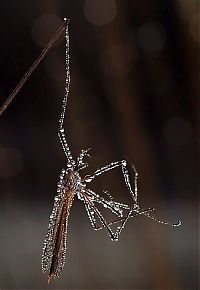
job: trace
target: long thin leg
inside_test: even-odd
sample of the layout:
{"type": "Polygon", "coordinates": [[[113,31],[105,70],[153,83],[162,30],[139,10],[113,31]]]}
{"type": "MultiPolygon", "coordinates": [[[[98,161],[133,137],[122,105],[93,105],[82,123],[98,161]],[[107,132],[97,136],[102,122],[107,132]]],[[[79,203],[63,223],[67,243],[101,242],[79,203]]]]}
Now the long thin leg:
{"type": "Polygon", "coordinates": [[[94,172],[95,173],[91,175],[87,175],[85,178],[86,183],[87,182],[91,182],[94,178],[100,175],[117,167],[122,166],[122,164],[126,165],[126,161],[124,160],[120,161],[113,162],[105,166],[98,169],[94,172]]]}
{"type": "Polygon", "coordinates": [[[69,164],[73,165],[74,166],[75,165],[75,161],[74,161],[68,145],[66,139],[65,132],[63,127],[64,117],[65,119],[65,114],[67,103],[68,96],[69,92],[70,80],[69,59],[69,40],[68,25],[66,25],[66,31],[65,35],[66,41],[65,59],[66,69],[66,78],[65,83],[66,81],[65,91],[65,95],[63,100],[62,107],[61,115],[59,121],[59,128],[58,135],[65,154],[67,158],[69,164]]]}
{"type": "Polygon", "coordinates": [[[130,210],[131,208],[127,205],[117,202],[116,202],[112,200],[107,200],[97,194],[93,191],[89,189],[87,189],[86,192],[90,199],[91,200],[103,205],[106,208],[110,209],[112,212],[121,217],[123,216],[123,209],[130,210]]]}
{"type": "MultiPolygon", "coordinates": [[[[162,224],[167,225],[174,227],[177,227],[181,225],[181,221],[179,220],[175,223],[173,223],[173,224],[168,221],[163,221],[156,218],[150,214],[148,214],[156,209],[154,208],[149,208],[147,209],[134,210],[133,208],[131,215],[130,213],[129,219],[132,218],[133,218],[138,215],[144,215],[149,218],[157,222],[162,224]]],[[[112,221],[108,223],[108,226],[124,221],[127,218],[123,217],[116,220],[112,221]]],[[[100,230],[104,228],[104,226],[101,226],[96,229],[96,230],[100,230]]]]}
{"type": "Polygon", "coordinates": [[[121,165],[123,175],[125,182],[126,185],[133,199],[135,205],[139,205],[137,203],[137,180],[138,174],[133,164],[131,164],[135,174],[134,181],[134,190],[133,190],[131,185],[127,167],[127,163],[126,160],[122,160],[122,161],[113,162],[101,168],[96,170],[93,175],[88,175],[85,177],[85,181],[87,182],[91,182],[94,178],[100,175],[117,167],[120,167],[121,165]]]}
{"type": "Polygon", "coordinates": [[[111,223],[107,224],[109,225],[117,223],[124,221],[125,218],[123,216],[123,210],[132,210],[132,214],[128,217],[131,218],[132,218],[139,214],[142,214],[151,219],[157,222],[165,225],[169,225],[173,227],[175,227],[181,225],[181,221],[179,220],[175,223],[173,223],[173,224],[168,221],[163,221],[153,216],[148,212],[150,212],[155,210],[155,208],[151,207],[153,208],[142,209],[137,206],[139,205],[134,205],[134,207],[132,207],[128,205],[113,201],[112,199],[109,201],[100,196],[93,191],[89,189],[87,189],[86,193],[90,196],[92,195],[94,199],[94,201],[99,203],[103,204],[103,206],[108,208],[112,210],[115,214],[119,214],[115,211],[118,210],[120,213],[121,211],[122,216],[121,218],[111,222],[111,223]]]}
{"type": "Polygon", "coordinates": [[[84,202],[88,215],[90,219],[90,221],[95,230],[96,229],[97,229],[96,221],[95,216],[95,212],[97,216],[102,224],[107,230],[111,239],[111,240],[115,241],[116,239],[115,235],[110,227],[108,226],[106,221],[103,216],[100,212],[95,206],[93,202],[87,195],[83,194],[84,202]]]}
{"type": "MultiPolygon", "coordinates": [[[[135,174],[134,183],[134,192],[131,186],[130,180],[127,168],[127,164],[125,160],[121,160],[123,161],[113,162],[108,165],[96,170],[93,175],[88,175],[85,177],[85,181],[87,182],[91,182],[95,177],[100,175],[117,167],[121,166],[122,168],[122,172],[124,177],[125,183],[130,192],[134,202],[134,208],[133,206],[134,211],[140,211],[140,207],[139,207],[137,199],[138,197],[138,191],[137,193],[138,187],[137,182],[138,174],[136,169],[134,165],[132,163],[132,168],[135,174]]],[[[174,224],[173,224],[167,221],[162,221],[151,215],[147,212],[142,213],[149,218],[159,223],[172,226],[178,226],[182,223],[178,220],[178,222],[174,224]]],[[[130,215],[130,219],[132,216],[133,215],[130,215]]],[[[148,211],[151,210],[150,208],[148,211]]]]}
{"type": "Polygon", "coordinates": [[[92,191],[90,190],[86,190],[86,191],[83,195],[85,206],[90,220],[93,227],[97,230],[98,228],[96,224],[95,216],[95,212],[96,213],[100,220],[103,226],[104,227],[101,228],[106,227],[112,240],[118,240],[120,234],[126,223],[132,214],[132,213],[134,209],[131,208],[127,205],[115,202],[112,200],[109,201],[101,197],[92,191]],[[120,224],[117,228],[117,232],[113,233],[109,225],[115,223],[113,222],[108,224],[94,204],[94,201],[100,203],[105,207],[110,209],[113,212],[119,216],[120,216],[124,218],[120,219],[118,222],[122,221],[121,222],[121,226],[120,224]],[[128,214],[124,217],[123,217],[123,211],[120,207],[124,209],[129,210],[128,214]],[[88,197],[86,193],[90,195],[88,197]]]}
{"type": "MultiPolygon", "coordinates": [[[[145,214],[152,211],[156,208],[147,208],[149,209],[145,209],[143,210],[141,209],[137,211],[133,210],[132,209],[132,213],[129,215],[129,219],[132,218],[136,217],[138,215],[147,215],[145,214]]],[[[127,218],[125,217],[121,218],[115,220],[108,223],[108,226],[119,223],[125,220],[127,218]]],[[[104,226],[100,226],[95,230],[100,230],[104,228],[104,226]]]]}
{"type": "MultiPolygon", "coordinates": [[[[132,212],[129,217],[130,218],[132,218],[137,215],[142,214],[146,215],[147,217],[147,213],[154,210],[154,208],[142,209],[139,210],[138,207],[133,208],[128,205],[113,201],[113,199],[107,200],[97,194],[93,191],[89,189],[87,189],[86,192],[89,196],[92,201],[101,204],[105,207],[109,209],[114,213],[121,217],[121,218],[116,220],[109,223],[107,224],[110,225],[124,221],[126,219],[123,215],[123,210],[128,210],[132,211],[132,212]]],[[[159,220],[148,215],[148,217],[155,219],[158,222],[163,222],[159,220]]],[[[100,229],[104,227],[99,227],[99,229],[100,229]]],[[[167,222],[166,222],[167,224],[169,223],[167,222]]]]}
{"type": "Polygon", "coordinates": [[[152,208],[143,210],[135,212],[134,208],[130,210],[126,216],[117,220],[107,223],[107,222],[100,212],[96,207],[91,199],[92,198],[87,197],[87,195],[83,194],[84,203],[90,220],[91,224],[95,230],[100,230],[104,228],[106,228],[108,232],[111,239],[111,240],[116,241],[118,240],[120,234],[129,218],[134,217],[137,215],[144,214],[155,209],[152,208]],[[114,234],[110,227],[111,225],[122,222],[120,223],[122,224],[118,226],[116,231],[114,234]],[[97,226],[96,220],[95,218],[95,214],[96,214],[102,224],[102,226],[97,226]]]}

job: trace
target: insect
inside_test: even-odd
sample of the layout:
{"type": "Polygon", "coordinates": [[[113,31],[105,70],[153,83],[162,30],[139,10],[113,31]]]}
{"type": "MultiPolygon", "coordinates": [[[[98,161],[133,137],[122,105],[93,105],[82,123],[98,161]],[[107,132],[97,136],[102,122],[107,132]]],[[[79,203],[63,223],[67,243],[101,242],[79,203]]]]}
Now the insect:
{"type": "MultiPolygon", "coordinates": [[[[134,172],[134,188],[132,188],[129,177],[126,160],[113,162],[97,170],[92,174],[81,177],[80,171],[89,165],[84,161],[85,157],[89,156],[88,150],[82,150],[76,161],[74,160],[66,140],[65,131],[63,126],[69,91],[70,80],[69,59],[69,41],[68,22],[65,18],[66,24],[65,36],[66,44],[65,56],[66,72],[66,83],[65,94],[62,105],[62,109],[59,124],[59,129],[58,134],[62,147],[67,159],[66,168],[62,169],[58,183],[57,194],[54,199],[54,204],[44,244],[42,256],[42,268],[43,272],[48,271],[48,282],[57,277],[61,274],[65,262],[66,248],[67,228],[70,211],[75,195],[82,201],[83,201],[92,226],[95,230],[106,229],[110,237],[113,241],[117,241],[122,230],[129,219],[141,214],[142,214],[160,223],[167,224],[171,223],[159,220],[151,215],[151,213],[155,208],[141,209],[138,203],[137,182],[138,174],[134,165],[132,163],[132,168],[134,172]],[[117,167],[121,168],[124,181],[127,188],[130,193],[133,200],[132,206],[114,201],[114,200],[110,193],[106,192],[107,198],[100,196],[90,189],[88,187],[88,183],[92,182],[96,177],[117,167]],[[97,204],[104,206],[118,216],[118,219],[108,223],[97,207],[97,204]],[[114,232],[110,226],[117,223],[117,228],[114,232]],[[97,226],[97,221],[101,222],[101,226],[97,226]]],[[[171,226],[178,226],[182,223],[179,221],[171,226]]]]}

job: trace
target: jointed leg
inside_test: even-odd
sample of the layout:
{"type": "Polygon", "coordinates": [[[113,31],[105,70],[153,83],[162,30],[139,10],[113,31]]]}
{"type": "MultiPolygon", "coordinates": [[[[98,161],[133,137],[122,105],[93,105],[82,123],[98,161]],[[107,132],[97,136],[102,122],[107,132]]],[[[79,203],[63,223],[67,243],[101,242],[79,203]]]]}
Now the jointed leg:
{"type": "MultiPolygon", "coordinates": [[[[137,207],[132,208],[128,205],[116,202],[112,199],[109,201],[106,200],[102,197],[97,194],[93,191],[89,189],[87,191],[88,194],[93,196],[94,199],[92,199],[96,202],[103,204],[104,207],[108,207],[110,209],[115,213],[118,214],[118,213],[114,211],[117,209],[122,211],[122,209],[129,210],[133,211],[132,212],[129,217],[130,218],[132,218],[136,216],[136,215],[140,215],[142,214],[150,218],[159,223],[166,224],[170,224],[168,221],[162,221],[150,215],[149,212],[150,212],[156,209],[155,208],[141,209],[140,209],[137,207]]],[[[124,221],[126,219],[123,217],[121,218],[111,222],[107,224],[110,225],[124,221]]],[[[179,222],[175,224],[171,224],[173,226],[177,226],[179,223],[179,222]]],[[[104,227],[100,227],[97,229],[101,229],[104,227]]],[[[110,198],[110,193],[109,196],[110,198]]]]}
{"type": "MultiPolygon", "coordinates": [[[[125,209],[132,209],[133,213],[134,214],[130,214],[129,218],[133,217],[137,214],[143,214],[149,218],[159,223],[172,226],[178,226],[182,223],[179,220],[177,223],[173,224],[167,221],[162,221],[149,214],[148,211],[152,211],[154,209],[140,210],[137,200],[138,195],[137,192],[137,180],[138,174],[134,165],[132,163],[132,167],[135,174],[134,185],[134,192],[132,188],[129,177],[128,171],[126,167],[126,165],[127,165],[125,160],[121,160],[123,161],[114,162],[108,165],[96,170],[93,175],[89,175],[85,177],[85,181],[87,182],[91,182],[95,177],[100,175],[105,172],[109,171],[115,168],[120,166],[122,167],[122,171],[127,188],[128,186],[129,192],[130,192],[134,202],[134,207],[132,208],[130,207],[125,209]]],[[[119,220],[121,221],[127,218],[126,217],[121,219],[119,220]]],[[[120,207],[122,208],[122,204],[120,207]]],[[[93,195],[95,194],[94,192],[93,195]]]]}
{"type": "MultiPolygon", "coordinates": [[[[131,212],[129,216],[129,218],[132,218],[136,216],[137,215],[144,214],[144,215],[157,221],[157,222],[161,222],[161,221],[149,215],[148,211],[149,212],[154,210],[154,208],[142,209],[139,210],[138,208],[132,208],[128,205],[113,201],[113,199],[109,198],[111,199],[109,201],[100,196],[93,191],[87,188],[86,193],[93,202],[96,202],[103,205],[105,207],[109,209],[114,213],[121,217],[121,218],[114,221],[108,223],[108,225],[110,225],[118,223],[123,221],[126,219],[123,215],[123,210],[128,210],[131,212]]],[[[96,229],[101,229],[104,227],[99,227],[96,229]]],[[[110,193],[109,196],[110,197],[110,193]]]]}
{"type": "Polygon", "coordinates": [[[120,167],[121,165],[123,175],[125,182],[126,185],[133,199],[135,205],[138,206],[137,199],[137,180],[138,174],[133,164],[132,163],[132,167],[134,171],[135,176],[134,177],[134,190],[133,190],[131,185],[127,167],[127,163],[126,160],[122,160],[122,161],[113,162],[108,165],[96,170],[93,175],[88,175],[85,177],[85,181],[87,182],[91,182],[94,178],[100,175],[117,167],[120,167]]]}
{"type": "Polygon", "coordinates": [[[95,214],[97,215],[99,219],[102,224],[107,230],[111,239],[111,240],[115,241],[116,240],[115,235],[109,226],[108,226],[106,221],[100,212],[95,206],[93,202],[94,201],[91,201],[89,197],[88,197],[84,194],[83,193],[84,202],[89,218],[92,225],[95,230],[99,229],[98,228],[96,223],[95,214]]]}
{"type": "Polygon", "coordinates": [[[87,182],[91,182],[94,178],[100,175],[117,167],[122,166],[123,163],[126,164],[126,162],[124,159],[123,161],[119,161],[110,163],[110,164],[103,167],[99,169],[98,169],[93,173],[95,174],[89,175],[88,174],[85,178],[86,183],[87,182]]]}
{"type": "Polygon", "coordinates": [[[121,217],[123,216],[123,209],[130,210],[131,208],[127,205],[117,202],[116,202],[112,200],[107,200],[97,194],[93,191],[87,188],[86,193],[90,199],[91,200],[98,203],[103,205],[106,208],[110,209],[112,212],[121,217]]]}
{"type": "MultiPolygon", "coordinates": [[[[92,191],[91,190],[87,190],[83,195],[84,201],[85,206],[91,223],[95,230],[98,230],[103,228],[106,227],[112,240],[118,240],[120,234],[126,223],[130,217],[133,217],[133,211],[136,211],[127,205],[118,203],[113,201],[109,201],[101,197],[92,191]],[[116,214],[121,217],[121,218],[115,221],[108,223],[106,221],[100,212],[96,207],[93,202],[97,202],[101,204],[105,207],[110,209],[110,210],[116,214]],[[120,223],[121,221],[121,223],[117,228],[116,232],[114,234],[110,226],[111,225],[116,223],[120,223]],[[102,224],[102,227],[98,227],[96,223],[95,214],[97,215],[100,220],[102,224]],[[122,212],[123,212],[121,208],[125,209],[129,211],[125,217],[123,216],[122,212]]],[[[136,213],[135,214],[135,215],[140,214],[142,213],[140,212],[136,213]]]]}
{"type": "Polygon", "coordinates": [[[135,166],[132,164],[131,163],[134,173],[134,192],[131,185],[128,171],[127,167],[127,163],[123,166],[122,167],[122,171],[126,185],[130,192],[134,202],[134,204],[138,206],[137,200],[138,196],[138,191],[137,193],[138,187],[137,179],[138,177],[138,172],[136,170],[135,166]]]}
{"type": "Polygon", "coordinates": [[[120,234],[129,218],[132,218],[136,216],[141,214],[145,214],[150,211],[155,210],[152,208],[149,209],[138,211],[137,212],[133,209],[131,209],[126,216],[114,221],[107,223],[107,222],[104,218],[100,212],[96,207],[91,199],[84,194],[83,196],[84,200],[84,202],[90,221],[92,225],[95,230],[100,230],[104,228],[106,228],[108,232],[111,239],[111,240],[116,241],[118,240],[120,234]],[[116,232],[114,234],[110,226],[117,223],[121,223],[117,228],[116,232]],[[95,218],[95,214],[96,214],[102,224],[102,226],[97,226],[96,220],[95,218]]]}
{"type": "Polygon", "coordinates": [[[69,92],[70,79],[69,60],[69,40],[68,25],[66,28],[66,32],[65,36],[66,40],[65,59],[66,78],[65,81],[66,85],[65,88],[65,93],[62,105],[61,115],[59,121],[59,128],[58,135],[65,154],[67,158],[68,163],[74,166],[75,165],[75,161],[74,161],[68,145],[66,139],[64,130],[63,125],[65,114],[67,104],[67,100],[69,92]]]}
{"type": "Polygon", "coordinates": [[[67,158],[69,164],[72,164],[73,166],[75,165],[75,161],[74,161],[68,145],[66,141],[64,129],[63,128],[59,128],[59,130],[58,134],[63,150],[67,158]]]}
{"type": "MultiPolygon", "coordinates": [[[[154,208],[149,208],[147,209],[136,211],[134,210],[133,209],[131,214],[130,212],[129,219],[134,217],[138,215],[146,215],[146,213],[147,213],[154,210],[154,208]]],[[[125,220],[126,218],[127,217],[124,217],[117,219],[108,223],[108,226],[119,223],[125,220]]],[[[96,230],[100,230],[104,228],[104,226],[101,226],[96,229],[96,230]]]]}

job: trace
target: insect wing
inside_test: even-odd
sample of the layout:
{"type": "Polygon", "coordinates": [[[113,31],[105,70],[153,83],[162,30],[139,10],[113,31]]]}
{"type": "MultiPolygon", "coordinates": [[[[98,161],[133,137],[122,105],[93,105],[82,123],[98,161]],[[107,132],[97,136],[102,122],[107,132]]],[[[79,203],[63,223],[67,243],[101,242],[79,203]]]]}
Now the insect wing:
{"type": "Polygon", "coordinates": [[[50,270],[53,253],[55,242],[55,235],[59,222],[61,214],[62,209],[63,207],[63,203],[64,203],[62,194],[59,194],[59,193],[55,196],[53,209],[52,212],[50,216],[49,225],[47,231],[46,237],[44,243],[43,251],[42,256],[42,271],[45,272],[48,270],[50,270]]]}
{"type": "Polygon", "coordinates": [[[55,233],[54,246],[53,253],[51,261],[51,266],[50,268],[48,282],[54,277],[59,277],[60,274],[63,268],[65,262],[66,248],[67,227],[69,214],[69,208],[72,206],[69,198],[68,200],[64,202],[62,208],[58,226],[55,233]]]}
{"type": "Polygon", "coordinates": [[[49,227],[47,231],[47,234],[43,251],[42,262],[42,266],[43,272],[49,271],[49,276],[48,283],[54,277],[58,277],[62,270],[65,262],[66,248],[67,227],[68,223],[68,219],[72,202],[73,204],[74,195],[72,192],[68,192],[65,198],[59,199],[56,195],[54,206],[52,213],[53,216],[50,217],[50,222],[49,227]]]}

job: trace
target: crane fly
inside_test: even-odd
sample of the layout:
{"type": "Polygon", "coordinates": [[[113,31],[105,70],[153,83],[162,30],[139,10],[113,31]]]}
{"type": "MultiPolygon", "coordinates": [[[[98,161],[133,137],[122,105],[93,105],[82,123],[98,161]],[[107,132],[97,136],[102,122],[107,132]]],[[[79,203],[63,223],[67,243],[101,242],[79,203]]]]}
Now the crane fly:
{"type": "Polygon", "coordinates": [[[63,124],[64,121],[70,82],[69,57],[69,38],[68,27],[69,21],[65,18],[62,24],[30,68],[20,81],[16,87],[0,108],[0,117],[15,98],[26,82],[43,59],[55,42],[61,35],[64,29],[66,43],[65,48],[66,80],[65,93],[62,105],[61,115],[59,121],[59,129],[58,134],[62,147],[67,159],[66,167],[62,169],[58,184],[57,193],[54,199],[54,204],[49,223],[43,249],[42,258],[42,268],[43,272],[48,271],[48,282],[57,277],[61,274],[65,262],[66,248],[67,228],[70,211],[75,195],[84,203],[92,227],[96,230],[106,229],[112,241],[117,241],[122,230],[129,219],[141,214],[159,223],[174,226],[178,226],[182,223],[179,221],[174,224],[166,221],[162,221],[150,214],[155,208],[141,209],[138,203],[137,184],[138,174],[134,165],[131,164],[134,175],[134,184],[133,189],[130,180],[126,160],[113,162],[96,170],[93,174],[87,175],[82,178],[79,173],[83,169],[88,167],[88,163],[84,162],[84,158],[89,156],[88,150],[82,150],[75,162],[73,158],[66,139],[63,124]],[[121,168],[124,182],[132,198],[133,202],[131,206],[123,203],[115,202],[110,192],[104,191],[108,198],[102,197],[87,187],[87,184],[91,182],[100,175],[118,167],[121,168]],[[118,218],[108,223],[98,208],[97,204],[101,205],[114,213],[118,218]],[[117,228],[114,232],[111,226],[117,224],[117,228]],[[100,226],[96,223],[100,221],[100,226]]]}
{"type": "Polygon", "coordinates": [[[66,168],[63,168],[61,172],[57,190],[57,194],[54,199],[54,204],[52,212],[50,216],[50,220],[44,244],[42,256],[42,268],[43,272],[48,271],[48,282],[57,277],[61,274],[65,262],[67,230],[68,220],[75,195],[84,203],[88,216],[92,226],[95,230],[100,230],[104,228],[107,230],[110,237],[113,241],[117,241],[122,230],[129,219],[141,214],[142,214],[162,224],[169,224],[172,226],[178,226],[182,223],[179,220],[176,224],[172,224],[160,220],[151,215],[151,213],[155,208],[141,209],[138,203],[137,184],[137,180],[138,174],[134,165],[131,164],[134,174],[134,188],[132,188],[127,167],[127,162],[125,160],[114,162],[96,170],[93,174],[86,176],[82,178],[79,173],[83,169],[88,167],[88,163],[84,162],[84,158],[89,156],[88,150],[82,150],[76,161],[74,160],[66,140],[65,132],[63,125],[68,98],[70,81],[69,58],[69,40],[68,25],[69,21],[65,19],[66,24],[65,35],[66,44],[65,49],[66,81],[65,93],[62,105],[62,109],[59,124],[59,129],[58,134],[62,147],[67,159],[66,168]],[[115,201],[109,192],[104,193],[108,196],[105,198],[99,195],[87,187],[87,184],[93,181],[96,177],[117,167],[121,168],[124,181],[127,188],[130,193],[134,203],[131,206],[126,204],[120,203],[115,201]],[[97,203],[108,209],[119,217],[115,220],[108,223],[98,208],[97,203]],[[117,224],[117,228],[115,231],[110,227],[114,224],[117,224]],[[101,226],[97,226],[97,221],[100,222],[101,226]]]}

